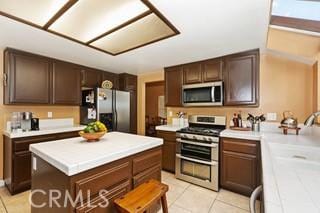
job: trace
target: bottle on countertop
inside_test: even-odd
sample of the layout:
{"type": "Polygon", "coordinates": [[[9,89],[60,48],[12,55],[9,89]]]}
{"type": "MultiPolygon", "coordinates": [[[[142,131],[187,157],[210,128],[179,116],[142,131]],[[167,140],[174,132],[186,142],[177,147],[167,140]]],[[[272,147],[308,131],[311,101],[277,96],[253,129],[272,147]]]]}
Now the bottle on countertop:
{"type": "Polygon", "coordinates": [[[239,125],[238,118],[236,113],[235,112],[232,120],[233,122],[233,126],[235,127],[239,127],[239,125]]]}
{"type": "Polygon", "coordinates": [[[241,112],[240,112],[237,117],[238,121],[238,127],[242,128],[243,127],[242,120],[241,112]]]}

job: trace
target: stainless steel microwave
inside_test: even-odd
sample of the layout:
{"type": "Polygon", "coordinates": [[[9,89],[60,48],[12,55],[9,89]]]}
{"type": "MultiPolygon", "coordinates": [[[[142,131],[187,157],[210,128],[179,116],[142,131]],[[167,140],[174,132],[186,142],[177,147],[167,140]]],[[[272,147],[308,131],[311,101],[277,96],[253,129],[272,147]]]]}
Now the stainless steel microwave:
{"type": "Polygon", "coordinates": [[[182,90],[183,107],[184,106],[219,106],[223,105],[223,83],[224,82],[220,81],[218,82],[204,83],[187,85],[183,85],[182,90]]]}

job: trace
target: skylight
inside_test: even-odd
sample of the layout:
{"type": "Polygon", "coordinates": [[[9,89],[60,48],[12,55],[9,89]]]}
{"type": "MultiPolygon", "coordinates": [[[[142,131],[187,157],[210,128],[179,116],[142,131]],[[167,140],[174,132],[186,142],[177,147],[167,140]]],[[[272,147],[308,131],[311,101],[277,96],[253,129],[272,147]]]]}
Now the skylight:
{"type": "Polygon", "coordinates": [[[320,0],[273,0],[271,24],[276,25],[301,29],[311,31],[320,32],[320,0]]]}
{"type": "Polygon", "coordinates": [[[40,0],[0,0],[0,15],[22,22],[82,44],[102,51],[110,54],[115,55],[165,39],[180,33],[148,0],[40,0]]]}

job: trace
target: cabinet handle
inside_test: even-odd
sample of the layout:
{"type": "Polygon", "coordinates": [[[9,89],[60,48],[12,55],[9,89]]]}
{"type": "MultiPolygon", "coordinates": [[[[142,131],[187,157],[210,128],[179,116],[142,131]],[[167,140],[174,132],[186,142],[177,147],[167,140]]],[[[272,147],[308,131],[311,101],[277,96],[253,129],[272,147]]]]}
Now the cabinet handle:
{"type": "Polygon", "coordinates": [[[6,88],[7,85],[7,82],[8,78],[6,73],[4,73],[3,78],[3,84],[6,88]]]}

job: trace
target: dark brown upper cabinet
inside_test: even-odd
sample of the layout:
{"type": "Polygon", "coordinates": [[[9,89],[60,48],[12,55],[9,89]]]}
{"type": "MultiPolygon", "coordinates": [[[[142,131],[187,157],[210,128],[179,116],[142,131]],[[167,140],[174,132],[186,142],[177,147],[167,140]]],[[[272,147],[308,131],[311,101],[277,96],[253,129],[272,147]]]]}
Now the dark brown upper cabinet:
{"type": "Polygon", "coordinates": [[[88,68],[82,68],[81,71],[81,86],[84,87],[92,88],[101,87],[102,77],[102,72],[100,71],[88,68]]]}
{"type": "Polygon", "coordinates": [[[52,76],[53,80],[52,86],[52,103],[54,104],[73,105],[80,105],[81,96],[80,91],[81,91],[80,78],[80,73],[79,68],[78,68],[73,64],[68,63],[64,62],[57,61],[53,63],[53,72],[52,76]]]}
{"type": "Polygon", "coordinates": [[[227,56],[225,59],[224,82],[225,90],[225,96],[224,105],[232,106],[239,105],[259,105],[259,50],[255,50],[227,56]]]}
{"type": "Polygon", "coordinates": [[[207,60],[202,62],[202,82],[209,82],[218,81],[222,80],[223,64],[223,61],[220,59],[210,59],[212,60],[207,60]]]}
{"type": "Polygon", "coordinates": [[[192,84],[201,83],[202,81],[202,68],[201,63],[195,63],[191,64],[185,65],[183,67],[183,72],[184,84],[192,84]]]}
{"type": "Polygon", "coordinates": [[[115,89],[119,89],[119,79],[118,74],[107,72],[102,71],[101,74],[102,72],[102,82],[106,80],[108,80],[112,82],[113,84],[113,88],[115,89]]]}
{"type": "Polygon", "coordinates": [[[15,51],[10,51],[6,50],[4,53],[4,61],[5,59],[4,68],[4,104],[50,104],[50,78],[51,66],[50,62],[47,58],[43,57],[35,57],[31,54],[23,52],[15,51]]]}
{"type": "Polygon", "coordinates": [[[182,92],[183,74],[183,70],[182,66],[174,66],[176,67],[165,68],[165,102],[166,106],[177,107],[183,106],[182,105],[182,92]]]}

